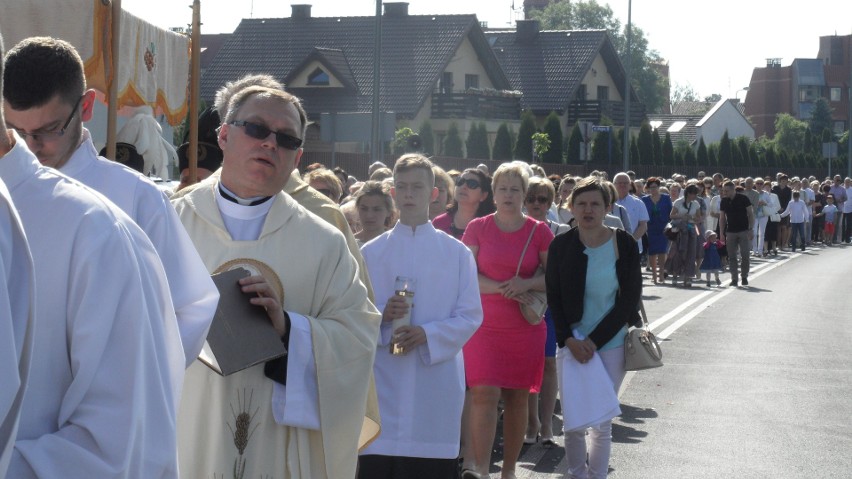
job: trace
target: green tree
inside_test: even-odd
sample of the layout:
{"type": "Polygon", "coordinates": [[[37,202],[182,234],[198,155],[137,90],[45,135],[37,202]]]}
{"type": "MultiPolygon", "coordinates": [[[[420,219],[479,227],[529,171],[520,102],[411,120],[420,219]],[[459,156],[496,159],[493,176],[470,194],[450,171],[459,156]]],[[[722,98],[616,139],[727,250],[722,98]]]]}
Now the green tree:
{"type": "Polygon", "coordinates": [[[792,116],[786,113],[781,113],[776,118],[775,125],[776,133],[774,138],[774,142],[777,149],[776,154],[793,152],[802,150],[804,146],[804,139],[807,128],[807,123],[796,119],[792,116]]]}
{"type": "Polygon", "coordinates": [[[765,151],[765,162],[768,168],[776,168],[780,166],[777,157],[776,153],[776,149],[773,144],[769,144],[765,151]]]}
{"type": "Polygon", "coordinates": [[[392,151],[394,156],[398,157],[404,154],[409,151],[408,145],[408,141],[411,136],[415,135],[415,133],[411,128],[407,127],[403,127],[395,132],[395,138],[393,142],[393,146],[392,151]]]}
{"type": "Polygon", "coordinates": [[[766,166],[758,153],[758,151],[756,143],[752,143],[748,145],[748,150],[750,161],[750,166],[758,166],[762,168],[766,166]]]}
{"type": "Polygon", "coordinates": [[[551,144],[550,140],[547,134],[542,132],[538,132],[533,134],[532,139],[533,143],[533,147],[535,154],[535,159],[537,160],[541,158],[549,151],[551,144]]]}
{"type": "Polygon", "coordinates": [[[821,132],[826,128],[831,129],[833,121],[832,118],[832,110],[824,98],[819,98],[815,103],[808,125],[813,132],[821,132]]]}
{"type": "Polygon", "coordinates": [[[726,129],[719,143],[719,153],[718,162],[719,166],[726,167],[734,165],[733,157],[732,146],[727,130],[726,129]]]}
{"type": "Polygon", "coordinates": [[[550,140],[550,148],[542,157],[542,162],[546,163],[559,164],[564,162],[562,146],[563,146],[563,136],[562,127],[558,115],[552,110],[545,121],[543,132],[547,134],[550,140]]]}
{"type": "Polygon", "coordinates": [[[697,166],[697,158],[693,149],[691,147],[683,150],[683,163],[685,167],[690,166],[697,166]]]}
{"type": "Polygon", "coordinates": [[[430,122],[427,118],[421,125],[420,129],[419,134],[421,138],[422,146],[422,152],[427,156],[433,156],[435,153],[435,143],[433,130],[430,122]]]}
{"type": "Polygon", "coordinates": [[[639,154],[639,164],[644,165],[654,165],[653,156],[653,139],[650,126],[650,124],[646,121],[641,125],[637,141],[639,154]]]}
{"type": "Polygon", "coordinates": [[[640,150],[638,144],[637,138],[635,136],[631,136],[630,152],[629,154],[630,164],[637,165],[635,164],[640,164],[640,150]]]}
{"type": "Polygon", "coordinates": [[[662,139],[657,129],[653,129],[652,138],[653,154],[652,156],[654,165],[664,165],[662,154],[662,139]]]}
{"type": "Polygon", "coordinates": [[[466,143],[467,151],[467,158],[474,159],[486,159],[491,158],[486,127],[484,122],[472,124],[468,136],[466,143]]]}
{"type": "Polygon", "coordinates": [[[492,159],[500,161],[511,161],[512,157],[512,140],[508,125],[504,121],[498,128],[495,139],[492,152],[492,159]]]}
{"type": "MultiPolygon", "coordinates": [[[[542,29],[551,30],[568,30],[605,29],[609,33],[622,64],[627,65],[627,30],[615,16],[611,7],[606,4],[600,4],[597,0],[579,1],[558,0],[550,3],[543,10],[533,10],[529,17],[540,21],[542,29]]],[[[647,39],[642,29],[633,24],[631,28],[631,82],[640,100],[649,112],[660,112],[662,107],[668,87],[667,83],[657,72],[653,65],[662,61],[658,52],[649,48],[647,39]]]]}
{"type": "Polygon", "coordinates": [[[744,136],[739,136],[735,141],[735,146],[739,149],[742,160],[742,165],[747,166],[752,166],[756,164],[756,160],[751,157],[750,150],[750,142],[748,138],[744,136]]]}
{"type": "Polygon", "coordinates": [[[662,165],[668,165],[675,166],[675,162],[674,147],[670,133],[666,132],[665,138],[662,145],[662,165]]]}
{"type": "Polygon", "coordinates": [[[697,153],[697,166],[701,168],[709,168],[711,165],[709,160],[709,156],[707,148],[702,136],[699,141],[699,142],[697,153]]]}
{"type": "Polygon", "coordinates": [[[572,129],[568,142],[568,146],[566,151],[568,164],[578,164],[582,163],[581,154],[582,135],[580,131],[579,123],[575,123],[572,129]]]}
{"type": "Polygon", "coordinates": [[[609,163],[609,138],[610,132],[596,132],[593,139],[591,153],[591,162],[597,165],[604,165],[609,163]]]}
{"type": "Polygon", "coordinates": [[[443,155],[449,157],[460,158],[464,158],[463,146],[463,142],[460,135],[457,123],[455,122],[451,122],[448,129],[446,136],[443,143],[443,155]]]}
{"type": "Polygon", "coordinates": [[[516,143],[514,149],[514,159],[523,160],[528,162],[532,162],[533,145],[532,140],[532,136],[536,133],[535,122],[535,117],[531,111],[525,110],[521,116],[521,122],[516,143]]]}
{"type": "Polygon", "coordinates": [[[718,168],[721,166],[719,160],[719,143],[712,143],[708,148],[708,156],[709,164],[713,166],[711,167],[718,168]]]}

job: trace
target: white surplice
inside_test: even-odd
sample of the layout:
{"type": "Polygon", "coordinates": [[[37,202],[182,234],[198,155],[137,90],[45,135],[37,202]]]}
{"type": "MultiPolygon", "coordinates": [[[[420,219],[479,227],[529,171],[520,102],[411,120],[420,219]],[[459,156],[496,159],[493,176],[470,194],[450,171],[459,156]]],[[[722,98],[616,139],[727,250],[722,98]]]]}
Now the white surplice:
{"type": "Polygon", "coordinates": [[[34,275],[31,255],[21,223],[4,183],[0,179],[0,386],[0,460],[0,478],[5,477],[14,447],[21,407],[26,387],[33,342],[34,310],[34,275]]]}
{"type": "Polygon", "coordinates": [[[423,327],[428,341],[403,355],[390,355],[391,322],[382,322],[374,369],[382,422],[382,434],[362,454],[450,459],[458,457],[461,415],[465,390],[464,367],[462,348],[480,325],[483,318],[475,261],[467,246],[427,223],[414,228],[399,223],[391,230],[364,245],[362,251],[374,289],[379,310],[383,310],[388,299],[395,293],[395,276],[406,276],[416,279],[411,316],[411,325],[423,327]]]}
{"type": "Polygon", "coordinates": [[[177,397],[183,375],[184,359],[165,273],[156,252],[145,234],[130,218],[102,196],[51,168],[43,167],[15,133],[15,147],[0,160],[0,177],[6,184],[18,210],[32,252],[38,300],[35,318],[33,355],[16,441],[8,475],[15,478],[177,478],[177,452],[175,432],[177,397]]]}
{"type": "Polygon", "coordinates": [[[286,389],[266,377],[263,364],[223,377],[197,361],[187,371],[178,423],[182,478],[230,477],[235,467],[249,477],[321,479],[354,477],[358,447],[372,439],[379,429],[366,405],[380,317],[358,277],[358,268],[340,232],[299,205],[283,191],[256,207],[245,207],[224,201],[218,192],[218,178],[212,176],[172,202],[210,273],[233,261],[257,261],[267,266],[284,290],[283,308],[289,313],[292,321],[286,389]],[[313,351],[313,361],[302,361],[304,351],[313,351]]]}
{"type": "Polygon", "coordinates": [[[135,221],[147,235],[156,249],[165,269],[181,336],[187,367],[196,359],[205,341],[219,298],[218,292],[196,250],[163,192],[151,181],[136,171],[121,164],[98,156],[88,130],[83,129],[83,141],[68,161],[61,167],[60,171],[104,195],[135,221]]]}

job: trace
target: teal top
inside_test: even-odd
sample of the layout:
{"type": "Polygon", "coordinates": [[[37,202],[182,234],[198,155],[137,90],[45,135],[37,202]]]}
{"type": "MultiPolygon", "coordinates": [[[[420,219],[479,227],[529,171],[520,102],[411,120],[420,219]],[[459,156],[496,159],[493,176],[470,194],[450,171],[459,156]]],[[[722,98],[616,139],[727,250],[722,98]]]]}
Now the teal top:
{"type": "MultiPolygon", "coordinates": [[[[610,311],[614,307],[618,290],[618,280],[615,267],[616,259],[614,244],[615,236],[614,233],[610,239],[600,246],[593,248],[586,247],[584,252],[588,257],[588,264],[586,277],[583,315],[579,323],[570,326],[586,337],[590,334],[610,311]]],[[[627,330],[626,324],[611,340],[600,349],[602,351],[623,346],[627,330]]]]}

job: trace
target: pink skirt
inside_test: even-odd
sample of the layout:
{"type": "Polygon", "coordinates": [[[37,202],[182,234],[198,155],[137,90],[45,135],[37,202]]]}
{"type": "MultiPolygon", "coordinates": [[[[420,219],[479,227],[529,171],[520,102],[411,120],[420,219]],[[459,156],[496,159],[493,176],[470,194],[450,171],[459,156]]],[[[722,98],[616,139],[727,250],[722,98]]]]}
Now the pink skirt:
{"type": "Polygon", "coordinates": [[[508,389],[528,389],[535,394],[540,391],[544,365],[544,348],[547,334],[546,325],[543,321],[533,327],[523,318],[517,301],[509,300],[498,294],[481,294],[484,316],[483,323],[463,348],[467,387],[487,385],[508,389]]]}

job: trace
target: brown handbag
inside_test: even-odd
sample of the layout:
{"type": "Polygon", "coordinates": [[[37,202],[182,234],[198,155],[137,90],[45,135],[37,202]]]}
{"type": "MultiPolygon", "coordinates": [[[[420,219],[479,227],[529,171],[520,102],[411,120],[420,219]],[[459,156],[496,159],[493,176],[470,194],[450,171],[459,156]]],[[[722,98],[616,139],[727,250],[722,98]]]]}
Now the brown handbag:
{"type": "MultiPolygon", "coordinates": [[[[529,290],[528,293],[533,299],[532,304],[527,304],[519,303],[521,312],[527,322],[534,326],[539,324],[543,319],[547,306],[546,292],[534,290],[529,290]]],[[[528,238],[521,254],[515,276],[519,276],[521,265],[533,236],[537,225],[535,225],[532,230],[528,238]]]]}

